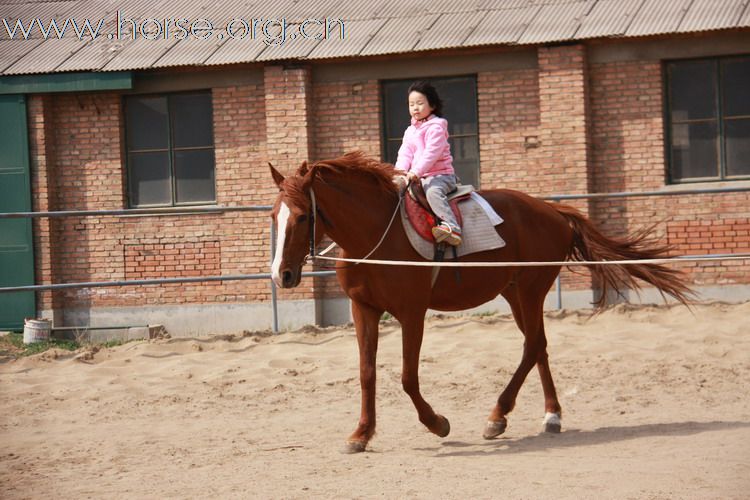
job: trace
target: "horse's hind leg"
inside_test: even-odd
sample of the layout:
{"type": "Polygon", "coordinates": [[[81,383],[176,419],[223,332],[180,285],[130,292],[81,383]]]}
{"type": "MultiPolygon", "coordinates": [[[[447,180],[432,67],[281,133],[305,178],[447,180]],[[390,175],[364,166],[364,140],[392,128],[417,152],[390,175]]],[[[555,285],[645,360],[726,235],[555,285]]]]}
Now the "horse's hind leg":
{"type": "Polygon", "coordinates": [[[418,413],[419,420],[433,433],[441,437],[447,436],[450,431],[449,421],[444,417],[434,412],[432,408],[423,398],[420,391],[418,373],[420,352],[423,338],[424,326],[424,313],[407,318],[402,317],[398,318],[402,325],[402,348],[403,352],[402,383],[403,389],[410,397],[418,413]]]}
{"type": "MultiPolygon", "coordinates": [[[[536,364],[540,377],[545,400],[545,416],[543,424],[545,432],[559,433],[561,429],[561,409],[549,366],[548,358],[546,333],[544,329],[543,316],[543,309],[542,311],[542,319],[540,322],[538,359],[536,364]]],[[[522,322],[519,323],[519,318],[522,318],[522,310],[517,296],[513,303],[512,308],[517,324],[523,333],[524,327],[522,322]]]]}
{"type": "Polygon", "coordinates": [[[537,365],[541,380],[545,399],[545,416],[543,424],[545,432],[558,433],[561,431],[561,407],[558,400],[548,361],[548,356],[546,348],[546,337],[543,331],[545,349],[540,349],[537,365]]]}
{"type": "Polygon", "coordinates": [[[514,408],[518,392],[532,367],[536,364],[539,370],[545,397],[545,406],[546,410],[545,425],[547,431],[555,431],[559,432],[560,426],[560,407],[548,365],[546,348],[547,344],[543,321],[543,311],[544,297],[548,288],[540,287],[522,291],[517,284],[506,290],[503,295],[510,304],[515,320],[519,328],[523,332],[525,339],[522,360],[508,385],[499,398],[489,417],[484,432],[485,439],[491,439],[503,433],[507,425],[506,415],[514,408]]]}

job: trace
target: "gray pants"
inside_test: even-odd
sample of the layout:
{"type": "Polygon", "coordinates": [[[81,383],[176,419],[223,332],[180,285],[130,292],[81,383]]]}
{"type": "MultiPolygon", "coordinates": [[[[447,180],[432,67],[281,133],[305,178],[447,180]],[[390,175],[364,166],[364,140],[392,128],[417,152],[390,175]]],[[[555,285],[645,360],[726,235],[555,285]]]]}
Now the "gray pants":
{"type": "Polygon", "coordinates": [[[456,179],[455,175],[438,175],[424,178],[422,182],[430,206],[437,216],[449,225],[455,231],[460,232],[460,228],[447,201],[447,195],[456,190],[456,179]]]}

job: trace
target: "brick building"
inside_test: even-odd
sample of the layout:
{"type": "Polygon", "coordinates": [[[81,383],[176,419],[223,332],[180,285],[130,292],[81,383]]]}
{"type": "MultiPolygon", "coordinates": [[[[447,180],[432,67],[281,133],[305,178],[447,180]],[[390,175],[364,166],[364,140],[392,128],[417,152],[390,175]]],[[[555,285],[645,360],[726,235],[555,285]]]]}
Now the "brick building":
{"type": "MultiPolygon", "coordinates": [[[[727,0],[716,11],[704,8],[712,2],[598,1],[510,1],[460,6],[431,2],[382,2],[377,12],[363,4],[343,6],[333,2],[279,4],[270,15],[290,18],[290,26],[272,25],[296,34],[307,19],[337,18],[329,37],[288,39],[279,44],[229,38],[226,30],[208,38],[169,39],[155,22],[164,15],[145,6],[127,13],[141,23],[137,39],[81,41],[69,33],[59,39],[43,39],[37,29],[53,19],[105,18],[102,31],[112,33],[113,6],[101,12],[81,1],[17,4],[0,0],[0,16],[8,20],[0,39],[0,105],[2,109],[0,147],[0,212],[126,209],[157,206],[182,207],[186,213],[0,220],[0,286],[242,274],[267,272],[270,259],[270,221],[266,212],[189,212],[196,206],[269,205],[277,193],[268,173],[267,161],[289,173],[304,160],[334,157],[356,148],[390,162],[407,122],[404,88],[414,79],[430,78],[445,97],[456,165],[462,177],[484,188],[508,187],[539,195],[750,187],[750,9],[746,2],[727,0]],[[26,39],[10,39],[17,19],[25,29],[30,18],[44,19],[26,39]]],[[[0,294],[0,319],[9,327],[34,314],[52,318],[57,326],[163,324],[176,334],[234,331],[269,327],[271,318],[269,281],[230,281],[174,285],[83,288],[20,294],[0,294]]],[[[675,255],[750,252],[750,192],[573,201],[612,236],[655,224],[654,233],[675,246],[675,255]]],[[[305,278],[298,289],[279,292],[281,328],[308,323],[332,324],[349,321],[348,304],[333,278],[305,278]]],[[[704,298],[731,300],[750,299],[750,261],[680,263],[704,298]]],[[[562,271],[563,305],[586,308],[596,294],[585,271],[562,271]]],[[[188,19],[234,17],[210,3],[174,4],[175,13],[188,19]]],[[[330,28],[326,22],[309,23],[310,31],[330,28]]],[[[505,309],[499,300],[487,309],[505,309]]]]}

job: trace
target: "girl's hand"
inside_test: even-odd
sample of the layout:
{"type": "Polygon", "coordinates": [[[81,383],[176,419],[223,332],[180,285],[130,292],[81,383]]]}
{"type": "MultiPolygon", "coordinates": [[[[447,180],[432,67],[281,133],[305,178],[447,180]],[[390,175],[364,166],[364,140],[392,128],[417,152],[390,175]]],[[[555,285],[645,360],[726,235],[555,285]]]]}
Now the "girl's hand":
{"type": "Polygon", "coordinates": [[[393,177],[393,183],[397,186],[399,194],[400,196],[404,192],[407,186],[407,179],[406,175],[397,175],[393,177]]]}
{"type": "Polygon", "coordinates": [[[412,182],[418,181],[419,179],[419,177],[413,172],[411,171],[407,173],[407,179],[412,182]]]}

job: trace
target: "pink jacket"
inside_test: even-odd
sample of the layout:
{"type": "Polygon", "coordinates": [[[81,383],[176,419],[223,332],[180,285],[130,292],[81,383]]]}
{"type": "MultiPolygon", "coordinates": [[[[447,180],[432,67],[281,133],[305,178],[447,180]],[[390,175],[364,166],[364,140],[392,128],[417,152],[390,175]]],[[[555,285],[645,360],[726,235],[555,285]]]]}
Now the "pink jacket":
{"type": "Polygon", "coordinates": [[[398,152],[398,157],[394,168],[406,172],[412,171],[420,178],[431,176],[455,173],[452,163],[452,158],[448,141],[448,121],[432,114],[426,121],[422,122],[412,119],[411,124],[405,131],[402,144],[398,152]]]}

